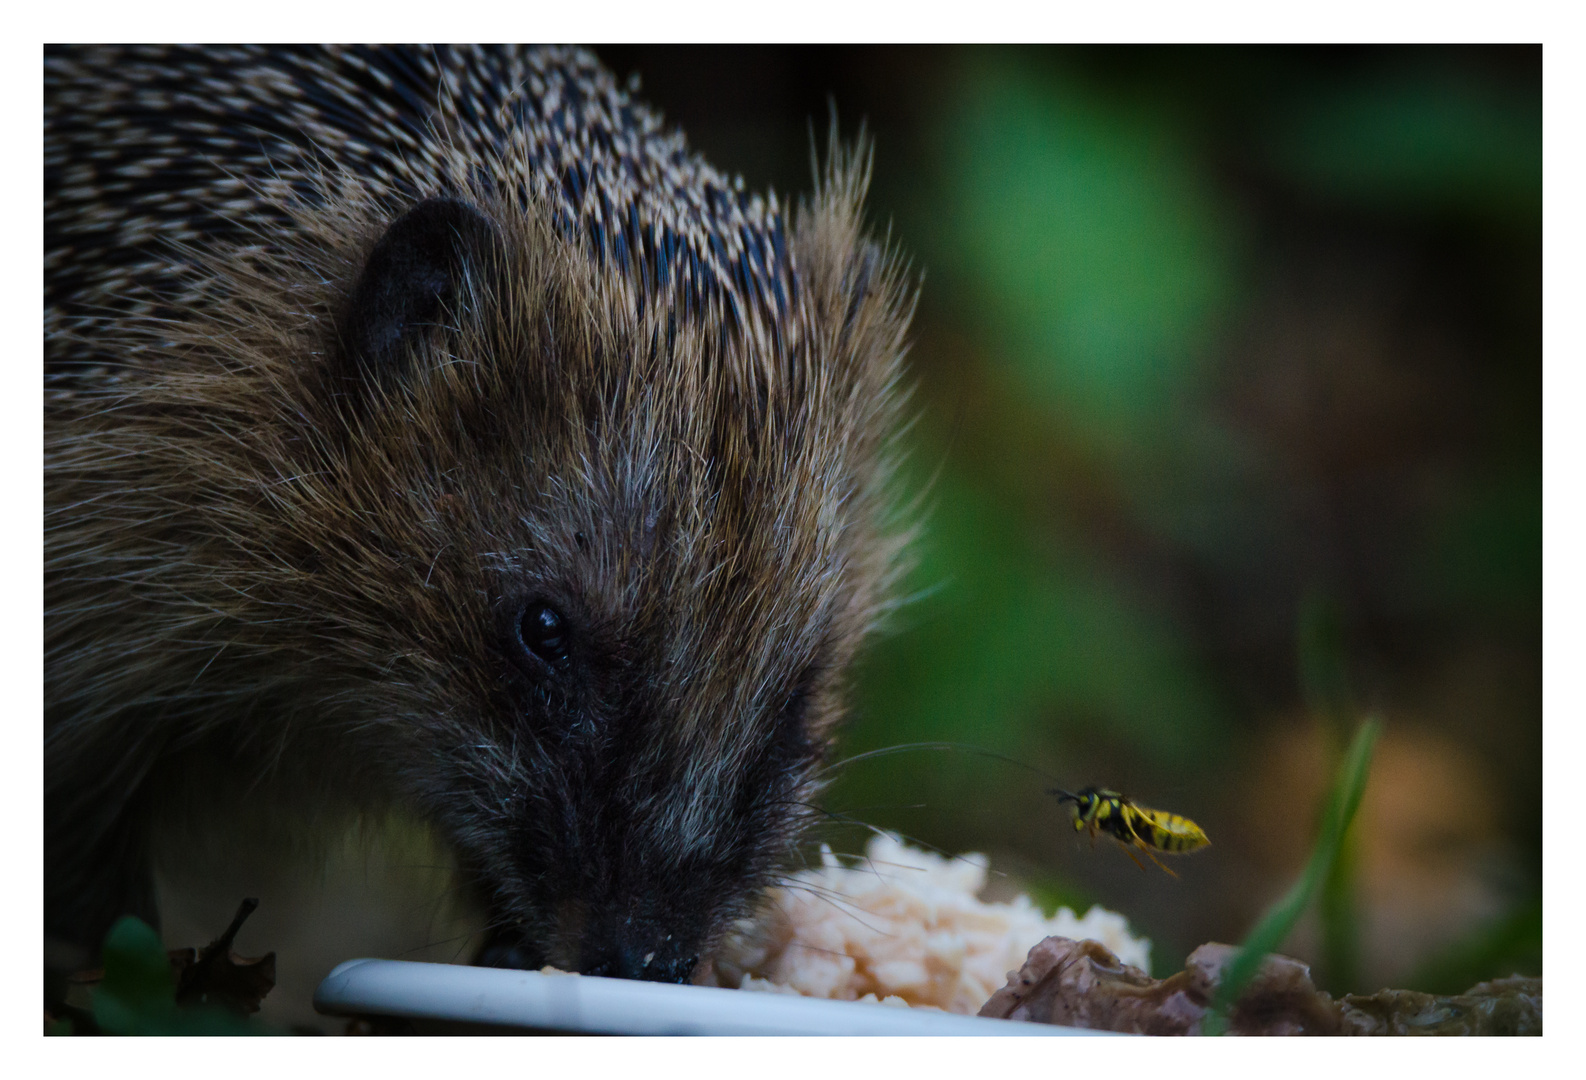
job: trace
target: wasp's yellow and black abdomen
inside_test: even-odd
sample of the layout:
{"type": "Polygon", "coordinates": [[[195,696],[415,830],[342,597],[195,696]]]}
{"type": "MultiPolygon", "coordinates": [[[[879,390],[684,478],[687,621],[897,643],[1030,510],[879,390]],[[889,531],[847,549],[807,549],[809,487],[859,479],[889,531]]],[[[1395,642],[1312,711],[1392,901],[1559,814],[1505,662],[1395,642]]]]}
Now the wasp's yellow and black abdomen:
{"type": "Polygon", "coordinates": [[[1182,816],[1143,807],[1132,807],[1137,817],[1134,826],[1134,833],[1151,848],[1170,853],[1184,853],[1208,846],[1210,842],[1205,833],[1195,822],[1182,816]]]}

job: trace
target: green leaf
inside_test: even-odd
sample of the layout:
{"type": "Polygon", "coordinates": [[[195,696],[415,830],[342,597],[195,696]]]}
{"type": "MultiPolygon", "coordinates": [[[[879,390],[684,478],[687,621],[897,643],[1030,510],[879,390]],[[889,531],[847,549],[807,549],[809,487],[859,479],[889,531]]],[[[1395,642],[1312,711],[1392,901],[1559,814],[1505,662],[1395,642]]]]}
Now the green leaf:
{"type": "Polygon", "coordinates": [[[125,916],[112,927],[103,945],[104,977],[94,993],[91,1012],[95,1023],[104,1034],[133,1035],[238,1035],[267,1033],[263,1026],[213,1007],[180,1008],[175,1001],[176,983],[171,968],[170,958],[157,932],[136,917],[125,916]]]}
{"type": "Polygon", "coordinates": [[[1172,116],[1162,109],[1121,104],[1069,74],[1049,71],[1017,54],[972,65],[944,129],[951,239],[941,263],[977,294],[977,309],[1002,341],[1009,370],[1103,443],[1124,451],[1179,403],[1198,375],[1212,334],[1237,295],[1237,225],[1172,116]]]}
{"type": "Polygon", "coordinates": [[[175,985],[169,957],[157,933],[143,921],[126,915],[112,927],[103,945],[104,977],[93,997],[93,1017],[100,1030],[114,1034],[134,1034],[149,1024],[173,1020],[176,1012],[175,985]]]}
{"type": "Polygon", "coordinates": [[[1450,212],[1540,225],[1542,206],[1542,117],[1540,84],[1525,93],[1504,87],[1471,70],[1402,66],[1317,89],[1303,104],[1281,113],[1272,141],[1274,163],[1314,191],[1403,213],[1450,212]]]}

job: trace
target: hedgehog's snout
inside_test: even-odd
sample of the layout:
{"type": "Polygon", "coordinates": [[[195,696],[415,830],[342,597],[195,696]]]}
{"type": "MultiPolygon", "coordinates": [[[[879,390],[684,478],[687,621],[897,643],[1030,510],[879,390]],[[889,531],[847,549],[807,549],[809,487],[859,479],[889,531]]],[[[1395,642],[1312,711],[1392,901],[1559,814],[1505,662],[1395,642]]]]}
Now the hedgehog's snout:
{"type": "Polygon", "coordinates": [[[663,933],[661,927],[625,919],[591,923],[578,944],[579,961],[576,967],[581,973],[647,981],[682,983],[688,981],[699,959],[697,950],[672,933],[663,933]]]}
{"type": "Polygon", "coordinates": [[[500,933],[487,942],[474,962],[481,966],[535,970],[546,965],[587,975],[661,982],[688,983],[700,958],[699,934],[687,919],[669,921],[638,916],[620,906],[593,913],[580,900],[563,903],[549,941],[537,943],[512,931],[500,933]]]}
{"type": "MultiPolygon", "coordinates": [[[[543,951],[553,966],[589,975],[662,982],[687,982],[705,944],[722,913],[719,909],[724,897],[741,892],[747,882],[719,880],[699,867],[610,854],[597,872],[569,890],[552,905],[549,920],[540,924],[547,936],[543,951]]],[[[629,856],[642,850],[631,833],[624,844],[629,856]]]]}

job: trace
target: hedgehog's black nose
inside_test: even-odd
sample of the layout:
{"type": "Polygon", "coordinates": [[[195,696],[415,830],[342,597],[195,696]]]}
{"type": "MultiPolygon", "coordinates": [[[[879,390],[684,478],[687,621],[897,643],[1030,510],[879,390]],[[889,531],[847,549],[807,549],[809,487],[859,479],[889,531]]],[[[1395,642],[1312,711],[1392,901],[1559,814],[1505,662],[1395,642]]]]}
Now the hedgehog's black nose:
{"type": "Polygon", "coordinates": [[[638,980],[677,983],[688,983],[698,960],[697,956],[677,956],[663,957],[653,950],[642,953],[630,947],[592,954],[586,962],[580,964],[581,974],[638,980]]]}
{"type": "Polygon", "coordinates": [[[581,946],[578,970],[583,974],[648,981],[684,983],[689,980],[698,961],[698,955],[688,950],[671,934],[635,932],[626,926],[613,932],[596,930],[587,934],[581,946]]]}
{"type": "Polygon", "coordinates": [[[494,931],[472,962],[479,966],[535,970],[546,964],[582,974],[647,981],[687,983],[699,960],[698,947],[653,923],[634,920],[585,920],[581,908],[570,932],[548,946],[525,938],[514,928],[494,931]]]}

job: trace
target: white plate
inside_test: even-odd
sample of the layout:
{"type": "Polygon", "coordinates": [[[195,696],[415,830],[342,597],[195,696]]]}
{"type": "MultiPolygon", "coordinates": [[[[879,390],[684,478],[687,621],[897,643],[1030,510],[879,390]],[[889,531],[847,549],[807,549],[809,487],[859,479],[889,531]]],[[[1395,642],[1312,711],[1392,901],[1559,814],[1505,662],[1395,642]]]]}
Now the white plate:
{"type": "Polygon", "coordinates": [[[1105,1033],[1048,1025],[969,1017],[928,1010],[807,998],[783,994],[443,964],[361,959],[339,964],[318,987],[313,1003],[320,1013],[349,1016],[381,1016],[548,1031],[638,1035],[1086,1035],[1105,1033]]]}

